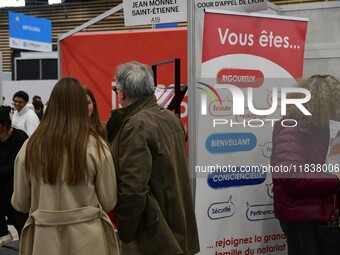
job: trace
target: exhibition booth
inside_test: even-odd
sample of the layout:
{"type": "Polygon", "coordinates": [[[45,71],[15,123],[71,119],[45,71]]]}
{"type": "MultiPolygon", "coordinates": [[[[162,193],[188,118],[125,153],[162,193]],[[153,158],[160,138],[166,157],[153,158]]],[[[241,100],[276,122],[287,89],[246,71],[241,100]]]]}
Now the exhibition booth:
{"type": "MultiPolygon", "coordinates": [[[[332,74],[339,78],[340,62],[340,2],[330,2],[277,6],[268,2],[268,9],[251,12],[217,6],[216,1],[209,1],[208,9],[199,1],[188,1],[188,28],[175,28],[102,32],[80,32],[85,28],[121,10],[122,4],[66,34],[59,36],[59,77],[73,76],[94,92],[102,121],[108,121],[111,110],[120,107],[113,89],[114,84],[113,77],[117,66],[128,61],[137,61],[157,66],[157,87],[161,89],[158,95],[159,102],[163,98],[163,106],[169,106],[174,93],[174,85],[179,82],[182,87],[187,87],[187,93],[180,105],[180,115],[188,133],[189,153],[189,165],[195,199],[196,213],[202,255],[287,254],[287,247],[285,237],[274,214],[271,173],[268,169],[272,145],[273,119],[281,119],[281,89],[294,86],[297,79],[315,74],[332,74]],[[173,93],[164,100],[167,89],[173,93]],[[174,58],[179,61],[177,73],[174,58]],[[252,97],[251,103],[244,99],[252,97]],[[264,111],[273,108],[272,112],[264,111]]],[[[23,82],[5,81],[3,85],[3,95],[10,100],[14,90],[22,89],[23,82]]],[[[30,90],[48,96],[55,81],[48,81],[48,86],[29,84],[30,90]]]]}

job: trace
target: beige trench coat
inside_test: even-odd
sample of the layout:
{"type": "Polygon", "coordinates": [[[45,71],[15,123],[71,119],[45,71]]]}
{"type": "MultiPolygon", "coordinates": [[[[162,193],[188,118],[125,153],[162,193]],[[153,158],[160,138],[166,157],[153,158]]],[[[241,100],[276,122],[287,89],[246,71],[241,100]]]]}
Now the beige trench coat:
{"type": "Polygon", "coordinates": [[[31,176],[27,176],[25,172],[24,161],[27,142],[22,147],[15,161],[14,184],[14,192],[12,198],[12,204],[18,211],[31,213],[22,232],[20,240],[20,255],[94,255],[114,255],[119,254],[117,238],[110,220],[104,211],[109,211],[115,206],[117,199],[117,192],[115,171],[111,155],[109,149],[105,146],[105,156],[99,157],[96,151],[94,140],[90,138],[87,159],[89,174],[88,183],[75,186],[69,186],[63,183],[54,185],[47,184],[37,180],[31,176]]]}

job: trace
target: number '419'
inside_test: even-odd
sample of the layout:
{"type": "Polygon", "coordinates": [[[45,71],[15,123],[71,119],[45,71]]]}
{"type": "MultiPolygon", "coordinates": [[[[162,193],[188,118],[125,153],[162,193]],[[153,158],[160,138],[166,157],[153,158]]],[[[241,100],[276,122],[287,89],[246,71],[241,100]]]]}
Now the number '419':
{"type": "Polygon", "coordinates": [[[154,17],[151,19],[151,23],[160,23],[160,17],[154,17]]]}

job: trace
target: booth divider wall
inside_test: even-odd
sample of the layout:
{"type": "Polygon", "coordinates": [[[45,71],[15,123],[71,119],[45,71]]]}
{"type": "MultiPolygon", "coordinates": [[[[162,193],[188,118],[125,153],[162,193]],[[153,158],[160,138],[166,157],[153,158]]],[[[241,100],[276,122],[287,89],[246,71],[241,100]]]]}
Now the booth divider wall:
{"type": "MultiPolygon", "coordinates": [[[[175,58],[179,58],[181,63],[181,84],[187,84],[187,28],[179,28],[177,29],[143,30],[103,33],[79,33],[66,38],[60,41],[60,50],[61,72],[62,77],[69,76],[75,77],[81,81],[81,83],[93,90],[97,100],[101,118],[106,122],[112,109],[118,107],[115,94],[112,90],[113,85],[112,80],[116,69],[118,65],[131,61],[138,61],[149,65],[166,60],[175,58]]],[[[166,65],[159,68],[158,73],[158,85],[168,86],[174,83],[174,65],[166,65]]],[[[185,104],[184,102],[182,117],[186,117],[185,110],[185,104]]]]}

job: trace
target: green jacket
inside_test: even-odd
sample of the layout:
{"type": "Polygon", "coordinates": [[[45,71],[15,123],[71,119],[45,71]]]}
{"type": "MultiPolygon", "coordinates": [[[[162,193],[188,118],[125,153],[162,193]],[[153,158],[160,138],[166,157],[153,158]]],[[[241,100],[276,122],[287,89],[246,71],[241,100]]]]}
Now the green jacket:
{"type": "Polygon", "coordinates": [[[116,218],[120,239],[125,242],[136,241],[142,254],[153,255],[177,255],[182,254],[189,255],[197,253],[199,249],[198,235],[188,169],[188,165],[185,144],[185,131],[180,120],[174,113],[159,106],[154,95],[140,99],[128,107],[116,111],[114,115],[117,121],[116,132],[112,147],[115,161],[118,186],[118,202],[116,208],[116,218]]]}

